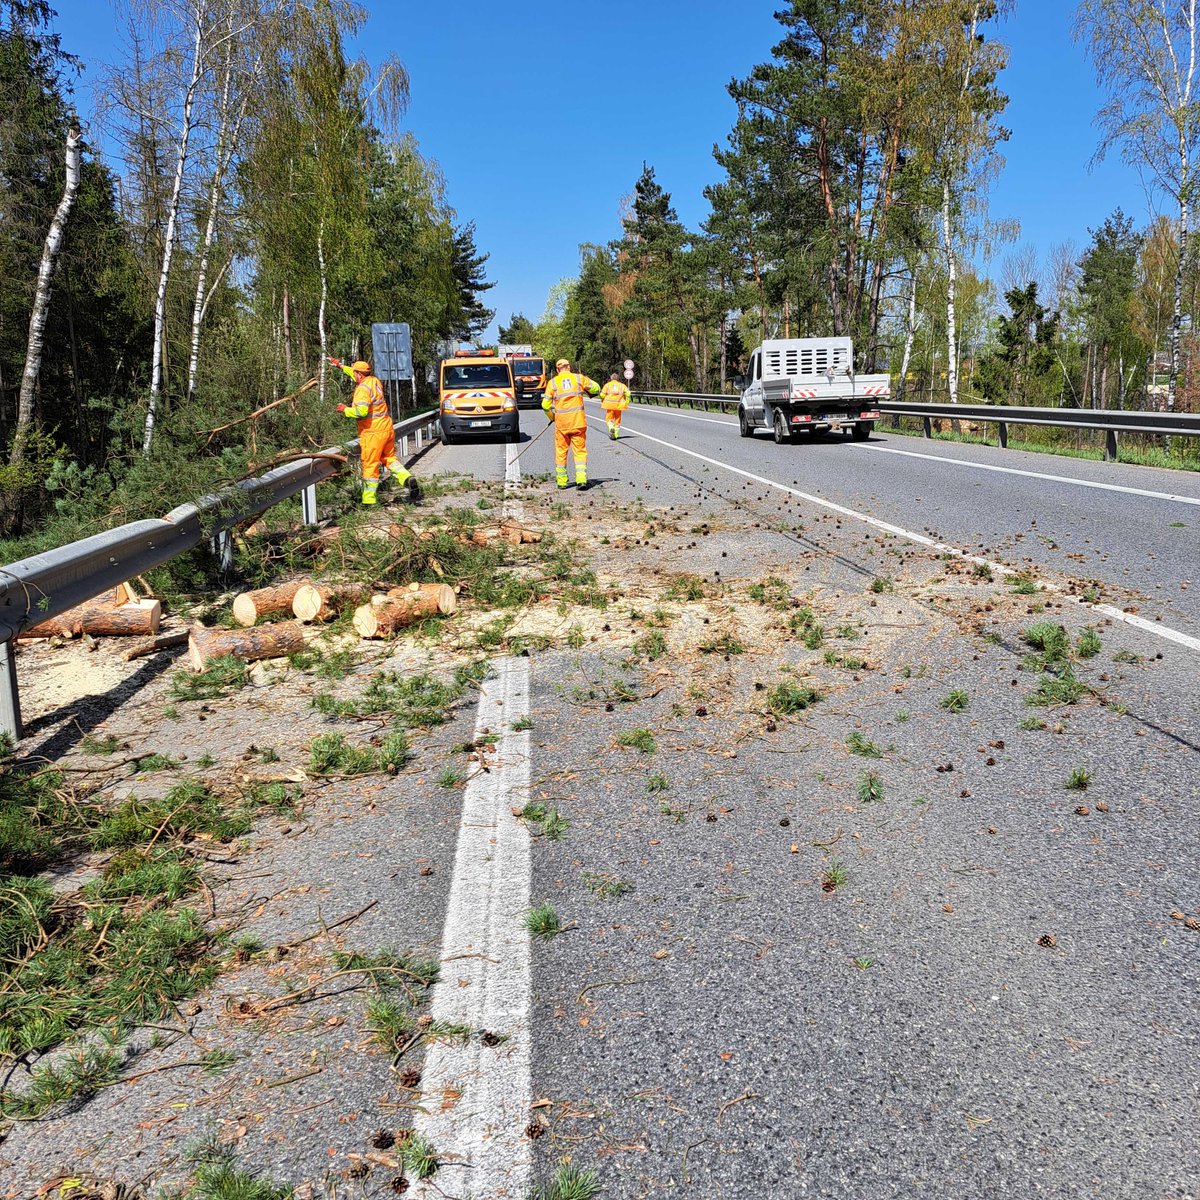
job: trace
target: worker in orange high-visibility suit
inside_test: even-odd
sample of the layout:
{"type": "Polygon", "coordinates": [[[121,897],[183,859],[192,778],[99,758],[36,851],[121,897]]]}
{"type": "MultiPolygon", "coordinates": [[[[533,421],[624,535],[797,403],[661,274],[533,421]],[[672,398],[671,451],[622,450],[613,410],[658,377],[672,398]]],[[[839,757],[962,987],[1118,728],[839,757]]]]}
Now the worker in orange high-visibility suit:
{"type": "Polygon", "coordinates": [[[555,364],[556,374],[546,387],[542,407],[555,427],[555,465],[557,486],[564,489],[567,485],[567,462],[568,448],[573,453],[575,462],[575,482],[578,487],[587,488],[586,418],[584,410],[584,395],[597,396],[601,388],[588,377],[570,370],[570,361],[560,358],[555,364]]]}
{"type": "Polygon", "coordinates": [[[619,436],[623,412],[631,402],[629,388],[619,380],[618,374],[613,372],[601,392],[601,403],[606,415],[608,429],[612,439],[616,440],[619,436]]]}
{"type": "Polygon", "coordinates": [[[361,359],[347,367],[334,358],[330,362],[354,381],[355,387],[351,403],[337,405],[338,411],[357,422],[363,483],[362,505],[376,505],[382,467],[402,486],[408,486],[411,498],[415,489],[415,480],[396,458],[394,428],[388,409],[381,381],[372,375],[370,365],[361,359]]]}

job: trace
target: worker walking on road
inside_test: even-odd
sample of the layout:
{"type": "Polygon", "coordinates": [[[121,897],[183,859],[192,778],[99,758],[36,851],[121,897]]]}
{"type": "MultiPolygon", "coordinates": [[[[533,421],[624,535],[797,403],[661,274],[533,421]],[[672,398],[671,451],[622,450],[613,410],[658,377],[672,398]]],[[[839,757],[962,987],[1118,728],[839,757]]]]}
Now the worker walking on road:
{"type": "Polygon", "coordinates": [[[601,393],[601,404],[605,411],[608,429],[612,440],[618,440],[623,413],[630,403],[630,392],[628,387],[620,381],[618,374],[614,371],[601,393]]]}
{"type": "Polygon", "coordinates": [[[558,359],[555,365],[556,374],[546,387],[542,406],[555,428],[555,465],[557,486],[564,489],[567,485],[567,457],[569,448],[575,457],[575,484],[582,488],[587,486],[586,418],[584,410],[584,395],[597,396],[600,392],[600,386],[586,376],[571,371],[568,359],[558,359]]]}
{"type": "Polygon", "coordinates": [[[411,475],[398,460],[395,453],[395,431],[388,409],[381,381],[371,373],[370,363],[359,360],[347,367],[338,360],[330,358],[330,362],[353,380],[355,387],[351,403],[337,405],[338,411],[357,422],[363,483],[362,505],[375,505],[383,467],[385,479],[389,474],[403,487],[408,485],[410,498],[415,498],[416,484],[411,475]]]}

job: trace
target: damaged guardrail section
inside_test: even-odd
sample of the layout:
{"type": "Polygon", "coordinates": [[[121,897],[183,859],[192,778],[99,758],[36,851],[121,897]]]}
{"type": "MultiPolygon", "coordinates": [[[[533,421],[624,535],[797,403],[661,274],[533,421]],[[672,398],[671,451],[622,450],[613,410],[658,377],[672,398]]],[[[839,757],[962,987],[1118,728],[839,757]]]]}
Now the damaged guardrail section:
{"type": "MultiPolygon", "coordinates": [[[[196,547],[207,537],[214,539],[215,547],[227,566],[231,560],[230,530],[238,524],[299,493],[303,498],[304,523],[316,524],[315,485],[339,473],[344,455],[358,453],[357,440],[296,460],[176,508],[162,518],[135,521],[0,568],[0,730],[16,738],[21,736],[20,702],[12,640],[26,628],[52,618],[196,547]]],[[[407,439],[414,437],[418,451],[426,434],[432,439],[437,413],[427,413],[395,424],[402,455],[407,456],[407,439]]]]}

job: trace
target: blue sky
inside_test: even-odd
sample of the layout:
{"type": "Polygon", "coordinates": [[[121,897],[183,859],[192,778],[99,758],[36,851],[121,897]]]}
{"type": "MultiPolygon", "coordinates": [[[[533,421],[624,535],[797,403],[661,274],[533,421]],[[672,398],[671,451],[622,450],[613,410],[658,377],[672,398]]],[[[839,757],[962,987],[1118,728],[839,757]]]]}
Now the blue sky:
{"type": "MultiPolygon", "coordinates": [[[[694,226],[707,215],[702,188],[718,176],[711,147],[724,139],[736,115],[724,85],[767,58],[780,30],[772,15],[780,0],[610,0],[606,3],[544,0],[498,5],[466,0],[441,5],[367,0],[371,15],[359,46],[371,59],[396,52],[411,72],[412,100],[406,123],[427,153],[441,162],[459,219],[476,221],[478,247],[491,253],[489,303],[505,322],[515,310],[537,319],[551,284],[577,270],[579,243],[605,241],[618,235],[620,198],[629,193],[645,159],[653,165],[684,221],[694,226]]],[[[1070,0],[1017,0],[1017,14],[999,26],[999,37],[1011,47],[1011,63],[1001,82],[1011,101],[1004,119],[1013,136],[1003,149],[1007,162],[990,198],[991,216],[1020,222],[1020,240],[1044,255],[1052,245],[1072,238],[1081,251],[1093,229],[1119,204],[1141,225],[1151,212],[1140,178],[1115,157],[1088,171],[1096,145],[1095,114],[1101,99],[1082,49],[1070,40],[1070,0]]],[[[65,46],[91,64],[121,57],[109,0],[53,0],[65,46]]],[[[87,107],[87,76],[80,97],[87,107]]]]}

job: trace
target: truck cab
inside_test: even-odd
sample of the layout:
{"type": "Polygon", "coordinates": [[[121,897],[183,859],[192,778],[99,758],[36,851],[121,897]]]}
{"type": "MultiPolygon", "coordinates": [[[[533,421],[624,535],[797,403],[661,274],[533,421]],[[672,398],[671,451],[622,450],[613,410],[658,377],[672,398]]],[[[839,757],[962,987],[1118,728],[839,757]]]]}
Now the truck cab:
{"type": "Polygon", "coordinates": [[[739,431],[742,437],[753,437],[757,429],[769,429],[779,445],[790,441],[799,430],[814,432],[841,429],[852,434],[856,440],[867,440],[880,414],[875,405],[890,394],[890,377],[885,374],[859,375],[855,374],[852,339],[845,337],[769,339],[753,352],[739,407],[739,431]]]}
{"type": "Polygon", "coordinates": [[[516,400],[519,408],[539,406],[548,381],[545,361],[542,357],[531,355],[512,355],[508,360],[513,374],[516,391],[516,400]]]}
{"type": "Polygon", "coordinates": [[[481,434],[500,434],[513,443],[520,439],[519,422],[512,372],[508,360],[497,358],[493,350],[464,349],[441,361],[439,369],[439,422],[442,442],[450,444],[466,436],[481,434]]]}

